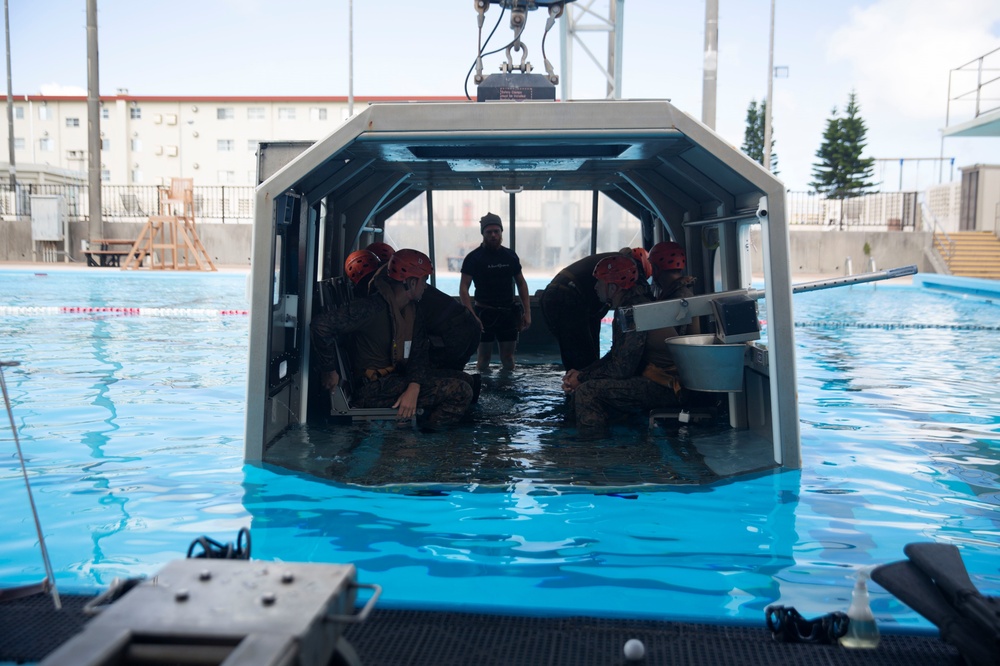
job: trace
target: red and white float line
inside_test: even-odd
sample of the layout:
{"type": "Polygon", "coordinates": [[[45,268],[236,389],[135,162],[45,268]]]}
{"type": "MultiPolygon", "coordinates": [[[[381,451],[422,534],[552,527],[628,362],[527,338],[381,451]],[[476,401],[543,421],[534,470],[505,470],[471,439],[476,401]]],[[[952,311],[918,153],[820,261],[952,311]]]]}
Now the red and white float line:
{"type": "Polygon", "coordinates": [[[192,308],[107,307],[75,306],[44,306],[40,307],[24,306],[0,306],[0,315],[42,316],[64,314],[109,315],[159,317],[182,317],[209,318],[229,316],[245,316],[249,314],[248,310],[227,310],[192,308]]]}

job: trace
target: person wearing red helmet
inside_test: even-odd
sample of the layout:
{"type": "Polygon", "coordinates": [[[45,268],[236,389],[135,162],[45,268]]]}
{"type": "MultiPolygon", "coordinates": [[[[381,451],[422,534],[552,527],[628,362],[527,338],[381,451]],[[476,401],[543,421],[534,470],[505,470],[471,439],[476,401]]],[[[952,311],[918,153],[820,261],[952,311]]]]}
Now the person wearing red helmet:
{"type": "Polygon", "coordinates": [[[519,258],[513,250],[502,246],[503,225],[500,216],[488,212],[480,221],[483,243],[464,257],[461,269],[460,294],[461,301],[476,317],[480,323],[482,332],[477,357],[477,367],[481,373],[489,369],[494,341],[498,343],[502,368],[509,371],[514,368],[514,354],[519,333],[531,325],[530,296],[519,258]],[[476,286],[474,298],[470,296],[469,289],[472,284],[476,286]],[[513,296],[516,285],[519,301],[513,296]]]}
{"type": "Polygon", "coordinates": [[[427,424],[433,426],[449,424],[462,418],[472,401],[473,391],[471,384],[459,379],[432,376],[428,363],[428,341],[416,308],[427,287],[427,279],[433,269],[429,258],[418,250],[402,249],[394,254],[383,271],[373,277],[368,297],[354,300],[344,306],[321,313],[313,319],[311,333],[323,387],[332,390],[340,380],[336,372],[334,339],[349,337],[356,385],[360,387],[354,397],[358,407],[396,407],[399,419],[411,419],[420,407],[427,415],[427,424]]]}
{"type": "Polygon", "coordinates": [[[372,277],[378,269],[381,263],[377,255],[368,250],[357,250],[348,255],[344,267],[344,272],[354,286],[354,293],[356,297],[368,295],[369,285],[372,277]]]}
{"type": "MultiPolygon", "coordinates": [[[[649,255],[649,259],[652,269],[654,296],[657,301],[675,300],[695,296],[692,287],[697,280],[693,277],[683,275],[686,268],[686,257],[684,249],[677,242],[667,241],[658,243],[651,248],[649,255]]],[[[698,318],[694,318],[690,324],[678,328],[678,335],[700,334],[700,322],[698,318]]]]}
{"type": "Polygon", "coordinates": [[[381,263],[386,264],[395,252],[394,248],[386,243],[377,241],[369,244],[365,249],[375,254],[381,263]]]}
{"type": "Polygon", "coordinates": [[[630,249],[626,247],[617,252],[601,253],[582,258],[559,271],[542,293],[540,300],[540,306],[547,325],[559,344],[563,370],[582,369],[600,358],[600,333],[601,321],[609,309],[598,297],[595,290],[597,280],[594,276],[594,269],[600,261],[608,257],[624,256],[635,260],[640,269],[638,287],[648,293],[647,277],[651,274],[638,257],[637,251],[646,252],[640,248],[630,249]]]}
{"type": "MultiPolygon", "coordinates": [[[[463,372],[470,358],[478,348],[481,331],[480,323],[473,314],[452,296],[429,284],[425,288],[417,312],[423,319],[429,342],[429,364],[432,369],[455,371],[459,377],[468,380],[474,388],[474,402],[477,401],[480,384],[478,375],[474,377],[463,372]]],[[[373,275],[385,274],[389,260],[396,251],[385,243],[373,243],[365,250],[352,253],[348,258],[348,263],[354,255],[361,253],[371,254],[375,250],[382,251],[387,260],[373,275]]],[[[367,280],[363,291],[355,295],[368,294],[367,280]]]]}
{"type": "Polygon", "coordinates": [[[619,320],[619,309],[649,302],[649,298],[636,287],[641,282],[639,269],[631,256],[617,255],[601,259],[594,268],[595,290],[597,297],[615,311],[612,346],[608,353],[595,362],[580,370],[570,370],[564,375],[562,386],[565,393],[572,394],[577,426],[582,436],[602,436],[607,433],[608,423],[612,416],[677,404],[680,386],[669,372],[677,370],[669,363],[650,357],[647,341],[650,336],[671,337],[676,334],[672,328],[647,332],[625,331],[619,320]],[[653,360],[666,365],[662,370],[665,379],[647,377],[647,369],[653,360]]]}

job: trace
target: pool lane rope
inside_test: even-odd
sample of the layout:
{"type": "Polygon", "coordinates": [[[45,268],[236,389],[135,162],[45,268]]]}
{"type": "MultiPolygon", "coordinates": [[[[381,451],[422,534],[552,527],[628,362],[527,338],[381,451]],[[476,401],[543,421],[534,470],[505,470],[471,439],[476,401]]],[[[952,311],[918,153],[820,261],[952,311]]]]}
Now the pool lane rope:
{"type": "Polygon", "coordinates": [[[249,314],[248,310],[225,309],[225,310],[193,308],[100,307],[80,306],[45,306],[41,307],[21,306],[0,306],[0,315],[24,315],[31,316],[69,314],[141,316],[158,317],[194,317],[199,318],[229,316],[245,316],[249,314]]]}
{"type": "Polygon", "coordinates": [[[807,321],[805,322],[795,322],[795,327],[800,328],[856,328],[893,330],[900,329],[931,330],[985,331],[1000,331],[1000,325],[956,324],[912,323],[888,323],[841,321],[807,321]]]}
{"type": "MultiPolygon", "coordinates": [[[[207,317],[248,316],[249,310],[227,309],[173,308],[62,306],[0,306],[0,315],[13,315],[32,316],[66,314],[93,314],[162,317],[207,317]]],[[[929,330],[989,331],[1000,331],[1000,325],[954,324],[860,322],[847,321],[806,321],[793,324],[798,328],[856,328],[889,330],[904,329],[929,330]]],[[[601,323],[610,324],[614,320],[606,316],[601,323]]]]}

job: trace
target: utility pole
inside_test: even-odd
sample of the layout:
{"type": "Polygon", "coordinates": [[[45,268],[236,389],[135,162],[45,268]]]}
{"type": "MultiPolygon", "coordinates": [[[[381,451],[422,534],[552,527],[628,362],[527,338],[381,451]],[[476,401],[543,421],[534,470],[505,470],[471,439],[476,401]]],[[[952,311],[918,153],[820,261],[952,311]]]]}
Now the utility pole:
{"type": "Polygon", "coordinates": [[[103,236],[103,226],[101,192],[101,158],[98,47],[97,18],[97,0],[87,0],[87,44],[88,90],[87,104],[88,114],[88,143],[89,239],[92,243],[103,236]]]}
{"type": "Polygon", "coordinates": [[[770,11],[769,51],[768,62],[767,94],[765,111],[764,130],[763,166],[769,173],[771,170],[771,138],[772,108],[773,106],[772,99],[774,72],[773,58],[774,42],[774,30],[775,0],[771,0],[770,11]]]}
{"type": "Polygon", "coordinates": [[[11,193],[14,203],[15,215],[17,206],[15,152],[15,143],[13,117],[13,102],[11,68],[9,17],[8,0],[4,0],[5,33],[6,37],[6,63],[7,85],[7,110],[9,142],[9,168],[11,193]]]}
{"type": "Polygon", "coordinates": [[[349,8],[349,33],[348,40],[349,54],[348,58],[349,72],[348,95],[348,117],[353,117],[354,111],[353,78],[353,0],[349,0],[348,10],[349,8]]]}
{"type": "Polygon", "coordinates": [[[705,30],[705,44],[703,70],[703,89],[702,122],[714,131],[716,123],[716,100],[718,61],[718,0],[706,0],[705,30]]]}

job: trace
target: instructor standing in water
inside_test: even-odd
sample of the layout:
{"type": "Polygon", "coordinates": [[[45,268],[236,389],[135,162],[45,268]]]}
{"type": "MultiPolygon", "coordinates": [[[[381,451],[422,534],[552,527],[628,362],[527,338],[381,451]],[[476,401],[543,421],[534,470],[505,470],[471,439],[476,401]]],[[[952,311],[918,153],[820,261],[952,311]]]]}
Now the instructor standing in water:
{"type": "Polygon", "coordinates": [[[530,297],[519,259],[515,251],[502,246],[503,228],[501,217],[489,212],[480,219],[483,243],[466,256],[461,269],[460,300],[479,320],[482,331],[477,357],[477,369],[483,373],[489,368],[494,340],[498,343],[502,368],[509,371],[514,368],[514,353],[519,332],[528,328],[531,323],[530,297]],[[474,300],[469,293],[470,283],[475,285],[474,300]],[[514,289],[516,283],[519,300],[515,298],[514,289]]]}

